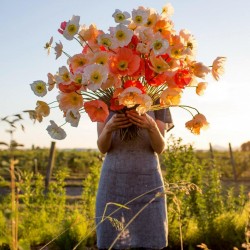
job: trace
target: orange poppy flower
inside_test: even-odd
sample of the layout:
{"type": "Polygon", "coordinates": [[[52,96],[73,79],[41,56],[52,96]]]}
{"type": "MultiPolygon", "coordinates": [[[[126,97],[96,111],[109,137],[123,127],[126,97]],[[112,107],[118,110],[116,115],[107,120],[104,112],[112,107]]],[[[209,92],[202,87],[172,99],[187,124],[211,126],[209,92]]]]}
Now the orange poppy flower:
{"type": "Polygon", "coordinates": [[[73,73],[77,71],[78,69],[83,67],[84,66],[88,63],[88,59],[87,59],[86,55],[82,54],[76,54],[69,59],[70,68],[73,73]]]}
{"type": "Polygon", "coordinates": [[[111,98],[110,103],[110,110],[115,111],[123,109],[125,107],[124,105],[120,105],[119,102],[119,101],[118,97],[114,97],[116,98],[111,98]]]}
{"type": "Polygon", "coordinates": [[[209,123],[207,121],[205,116],[201,114],[198,114],[194,116],[193,119],[187,122],[186,122],[185,126],[194,134],[198,135],[200,134],[200,130],[202,129],[206,129],[208,127],[209,123]]]}
{"type": "Polygon", "coordinates": [[[192,77],[189,71],[190,70],[185,69],[181,69],[179,70],[178,70],[174,76],[174,80],[176,84],[179,88],[183,88],[189,84],[192,79],[192,77]]]}
{"type": "Polygon", "coordinates": [[[164,83],[165,81],[166,83],[167,75],[163,73],[164,74],[159,74],[152,70],[149,65],[150,62],[149,61],[145,63],[145,78],[148,84],[152,86],[158,86],[164,83]]]}
{"type": "Polygon", "coordinates": [[[137,36],[135,35],[133,35],[131,40],[129,44],[126,46],[125,47],[134,50],[132,51],[136,51],[137,44],[139,43],[139,40],[137,36]]]}
{"type": "Polygon", "coordinates": [[[50,113],[50,109],[47,103],[42,101],[37,101],[37,104],[36,102],[37,107],[35,108],[36,114],[36,119],[40,122],[42,122],[43,118],[43,117],[47,117],[50,113]]]}
{"type": "Polygon", "coordinates": [[[144,87],[141,82],[138,80],[135,81],[129,80],[125,82],[123,87],[126,89],[126,88],[131,87],[135,87],[141,90],[143,95],[145,93],[146,93],[145,85],[144,87]]]}
{"type": "Polygon", "coordinates": [[[125,47],[119,49],[116,55],[110,58],[110,65],[109,63],[110,71],[114,74],[123,76],[125,75],[129,75],[129,76],[135,73],[138,69],[140,65],[140,58],[138,55],[134,54],[132,50],[127,48],[123,48],[125,47]]]}
{"type": "Polygon", "coordinates": [[[82,87],[82,84],[79,84],[75,82],[71,82],[70,84],[66,85],[62,83],[59,83],[58,86],[59,90],[63,92],[64,93],[69,93],[74,92],[78,90],[82,87]]]}
{"type": "Polygon", "coordinates": [[[79,110],[83,105],[83,100],[82,95],[80,95],[74,92],[70,93],[65,93],[61,92],[57,97],[57,99],[59,103],[59,107],[62,111],[66,112],[70,109],[75,109],[79,110]]]}
{"type": "Polygon", "coordinates": [[[89,116],[92,122],[105,122],[109,114],[108,106],[103,101],[99,100],[93,100],[84,103],[84,108],[87,113],[89,116]]]}
{"type": "Polygon", "coordinates": [[[171,31],[173,28],[173,22],[170,20],[158,20],[155,25],[154,27],[154,31],[155,33],[160,32],[163,37],[169,41],[171,37],[171,31]]]}

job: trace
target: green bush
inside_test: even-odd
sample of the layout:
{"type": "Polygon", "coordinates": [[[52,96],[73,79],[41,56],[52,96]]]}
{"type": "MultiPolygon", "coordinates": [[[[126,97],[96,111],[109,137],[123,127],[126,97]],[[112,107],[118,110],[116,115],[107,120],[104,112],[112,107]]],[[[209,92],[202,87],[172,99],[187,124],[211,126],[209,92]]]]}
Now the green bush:
{"type": "Polygon", "coordinates": [[[198,244],[204,243],[211,249],[221,250],[224,249],[232,249],[235,245],[240,246],[244,241],[244,226],[247,220],[247,215],[242,216],[242,210],[246,202],[246,197],[244,188],[243,187],[237,195],[233,189],[229,190],[224,190],[221,184],[221,172],[215,161],[202,160],[198,158],[196,153],[191,145],[182,145],[182,139],[176,139],[172,137],[169,142],[167,150],[161,157],[161,161],[166,173],[166,183],[174,183],[178,184],[174,190],[168,195],[169,240],[169,249],[179,249],[182,238],[184,249],[195,249],[198,244]],[[203,191],[200,193],[198,188],[194,188],[194,191],[190,190],[190,183],[194,184],[194,187],[198,187],[203,191]]]}

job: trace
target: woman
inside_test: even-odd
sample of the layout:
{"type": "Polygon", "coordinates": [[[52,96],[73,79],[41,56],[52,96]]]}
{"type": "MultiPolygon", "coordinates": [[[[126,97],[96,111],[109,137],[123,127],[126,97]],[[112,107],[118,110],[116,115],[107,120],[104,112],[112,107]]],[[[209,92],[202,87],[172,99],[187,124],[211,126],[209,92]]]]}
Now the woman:
{"type": "Polygon", "coordinates": [[[165,146],[165,142],[164,138],[165,132],[173,127],[172,121],[169,109],[165,109],[157,111],[151,111],[144,115],[140,115],[134,110],[128,111],[124,114],[117,114],[111,113],[106,122],[107,123],[98,123],[98,148],[103,153],[107,153],[102,168],[97,196],[96,209],[97,239],[97,245],[99,249],[107,249],[111,247],[115,249],[161,249],[167,246],[167,225],[166,202],[164,193],[163,181],[159,164],[158,155],[164,151],[165,146]],[[132,124],[139,127],[139,134],[130,140],[121,140],[119,129],[129,128],[132,124]]]}

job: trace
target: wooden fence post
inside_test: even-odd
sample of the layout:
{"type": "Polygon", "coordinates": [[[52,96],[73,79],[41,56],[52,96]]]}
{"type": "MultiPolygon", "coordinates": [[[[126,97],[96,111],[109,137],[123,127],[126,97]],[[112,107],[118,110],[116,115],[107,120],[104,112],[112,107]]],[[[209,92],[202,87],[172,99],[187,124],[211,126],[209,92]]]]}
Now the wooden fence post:
{"type": "Polygon", "coordinates": [[[212,145],[213,144],[209,143],[209,147],[211,162],[213,164],[211,164],[214,169],[214,154],[213,150],[212,145]]]}
{"type": "Polygon", "coordinates": [[[46,172],[45,185],[45,191],[47,194],[49,186],[49,185],[51,178],[53,168],[54,164],[55,154],[55,144],[57,144],[53,141],[52,140],[51,144],[49,157],[48,164],[46,172]]]}
{"type": "Polygon", "coordinates": [[[232,167],[234,181],[236,182],[237,181],[236,166],[235,161],[233,155],[232,146],[231,148],[231,143],[229,143],[229,149],[230,155],[230,159],[232,167]]]}
{"type": "Polygon", "coordinates": [[[10,160],[10,167],[11,185],[11,208],[12,214],[11,223],[11,227],[12,241],[11,245],[13,250],[17,250],[18,248],[18,206],[16,188],[15,166],[18,162],[18,160],[14,160],[13,155],[10,160]]]}
{"type": "Polygon", "coordinates": [[[34,158],[33,172],[35,176],[38,172],[38,163],[37,158],[34,158]]]}

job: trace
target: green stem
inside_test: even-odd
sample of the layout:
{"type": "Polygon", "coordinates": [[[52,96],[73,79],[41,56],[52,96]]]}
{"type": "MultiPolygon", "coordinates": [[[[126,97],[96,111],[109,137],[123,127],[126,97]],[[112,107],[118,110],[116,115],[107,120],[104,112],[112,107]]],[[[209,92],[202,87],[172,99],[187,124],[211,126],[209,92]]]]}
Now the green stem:
{"type": "Polygon", "coordinates": [[[81,44],[80,40],[75,37],[72,37],[80,44],[83,48],[82,42],[81,44]]]}
{"type": "MultiPolygon", "coordinates": [[[[92,49],[86,40],[79,34],[78,33],[79,36],[84,42],[93,53],[94,53],[93,49],[92,49]]],[[[74,37],[81,45],[82,47],[82,45],[79,40],[74,37]]]]}

